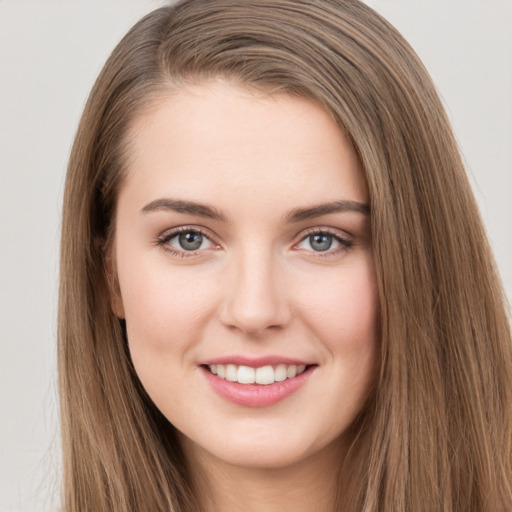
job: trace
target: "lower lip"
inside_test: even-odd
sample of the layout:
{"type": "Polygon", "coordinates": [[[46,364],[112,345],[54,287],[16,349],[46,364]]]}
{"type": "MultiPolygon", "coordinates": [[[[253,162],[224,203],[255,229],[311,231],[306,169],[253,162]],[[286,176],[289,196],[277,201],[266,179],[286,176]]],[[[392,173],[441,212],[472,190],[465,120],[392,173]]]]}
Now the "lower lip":
{"type": "Polygon", "coordinates": [[[283,400],[295,392],[306,383],[316,366],[311,366],[298,376],[268,385],[250,384],[241,384],[237,382],[232,382],[221,378],[213,374],[206,368],[201,368],[208,382],[215,392],[225,399],[233,403],[246,407],[265,407],[273,405],[283,400]]]}

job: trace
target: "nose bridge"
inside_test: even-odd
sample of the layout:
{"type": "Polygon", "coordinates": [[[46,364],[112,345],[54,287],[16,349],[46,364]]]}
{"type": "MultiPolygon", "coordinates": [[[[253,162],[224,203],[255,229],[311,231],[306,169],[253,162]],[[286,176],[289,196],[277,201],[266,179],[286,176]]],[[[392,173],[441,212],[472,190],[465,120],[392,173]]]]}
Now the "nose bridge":
{"type": "Polygon", "coordinates": [[[229,279],[223,312],[223,320],[226,325],[236,327],[242,331],[248,333],[262,332],[268,328],[275,328],[284,326],[289,319],[290,311],[282,281],[278,260],[271,247],[253,244],[239,250],[230,265],[229,279]]]}

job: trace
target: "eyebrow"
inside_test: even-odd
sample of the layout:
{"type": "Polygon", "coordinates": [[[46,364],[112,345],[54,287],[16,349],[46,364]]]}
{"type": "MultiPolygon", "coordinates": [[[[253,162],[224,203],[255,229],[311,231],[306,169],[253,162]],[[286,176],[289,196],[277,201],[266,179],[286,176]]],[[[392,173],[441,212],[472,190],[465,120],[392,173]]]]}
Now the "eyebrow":
{"type": "Polygon", "coordinates": [[[321,216],[334,213],[354,212],[369,216],[370,210],[369,204],[348,200],[340,200],[309,207],[294,209],[286,215],[285,220],[290,223],[294,223],[321,216]]]}
{"type": "Polygon", "coordinates": [[[141,209],[141,212],[145,214],[160,210],[167,210],[211,219],[225,222],[226,218],[223,214],[213,207],[207,205],[194,202],[181,200],[176,200],[168,198],[161,198],[150,202],[141,209]]]}
{"type": "MultiPolygon", "coordinates": [[[[368,204],[349,200],[340,200],[308,207],[292,209],[284,218],[285,222],[290,223],[294,223],[321,216],[334,213],[354,212],[366,215],[370,214],[370,208],[368,204]]],[[[204,204],[189,201],[166,198],[160,198],[150,202],[141,209],[141,213],[145,214],[161,210],[167,210],[211,219],[221,221],[227,221],[226,216],[214,207],[204,204]]]]}

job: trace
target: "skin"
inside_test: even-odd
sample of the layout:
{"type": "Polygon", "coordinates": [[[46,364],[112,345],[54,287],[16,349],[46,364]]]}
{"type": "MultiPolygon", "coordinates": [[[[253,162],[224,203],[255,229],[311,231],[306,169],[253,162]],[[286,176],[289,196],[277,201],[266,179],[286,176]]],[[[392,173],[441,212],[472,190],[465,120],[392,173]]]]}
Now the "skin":
{"type": "Polygon", "coordinates": [[[113,307],[118,316],[126,319],[129,346],[137,374],[154,403],[179,431],[186,454],[197,478],[201,477],[205,510],[265,510],[332,510],[339,464],[351,440],[348,428],[362,408],[374,378],[378,344],[378,304],[372,255],[369,215],[358,211],[338,211],[290,221],[290,212],[339,200],[368,204],[368,194],[356,154],[347,139],[327,113],[309,101],[285,95],[265,94],[217,81],[170,92],[151,109],[137,118],[128,136],[130,151],[127,178],[119,193],[112,257],[119,288],[113,307]],[[205,360],[233,355],[252,357],[275,355],[307,361],[316,365],[304,385],[283,400],[269,407],[245,407],[226,400],[211,388],[201,367],[205,360]],[[223,214],[220,220],[154,205],[162,198],[205,204],[223,214]],[[174,228],[203,232],[203,242],[197,251],[185,251],[174,228]],[[312,244],[311,233],[323,233],[333,245],[322,252],[312,244]]]}

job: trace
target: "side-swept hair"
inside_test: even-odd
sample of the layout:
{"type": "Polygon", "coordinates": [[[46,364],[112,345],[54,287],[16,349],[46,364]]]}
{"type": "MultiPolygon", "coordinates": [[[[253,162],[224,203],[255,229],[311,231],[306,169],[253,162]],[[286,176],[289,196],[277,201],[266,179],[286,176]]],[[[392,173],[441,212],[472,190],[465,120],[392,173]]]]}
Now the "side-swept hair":
{"type": "Polygon", "coordinates": [[[63,211],[59,316],[59,365],[64,463],[64,508],[65,512],[199,511],[175,431],[147,397],[132,367],[122,324],[112,312],[104,254],[112,234],[118,190],[122,186],[126,152],[126,134],[134,118],[182,85],[218,78],[277,94],[284,93],[307,98],[325,108],[349,137],[361,161],[370,195],[373,245],[381,309],[381,366],[374,392],[353,427],[355,440],[343,465],[349,468],[340,484],[340,510],[371,512],[501,512],[512,510],[512,344],[505,300],[477,209],[449,123],[430,78],[414,52],[395,29],[371,9],[357,0],[185,0],[152,12],[133,27],[112,53],[94,86],[79,125],[68,168],[63,211]]]}

